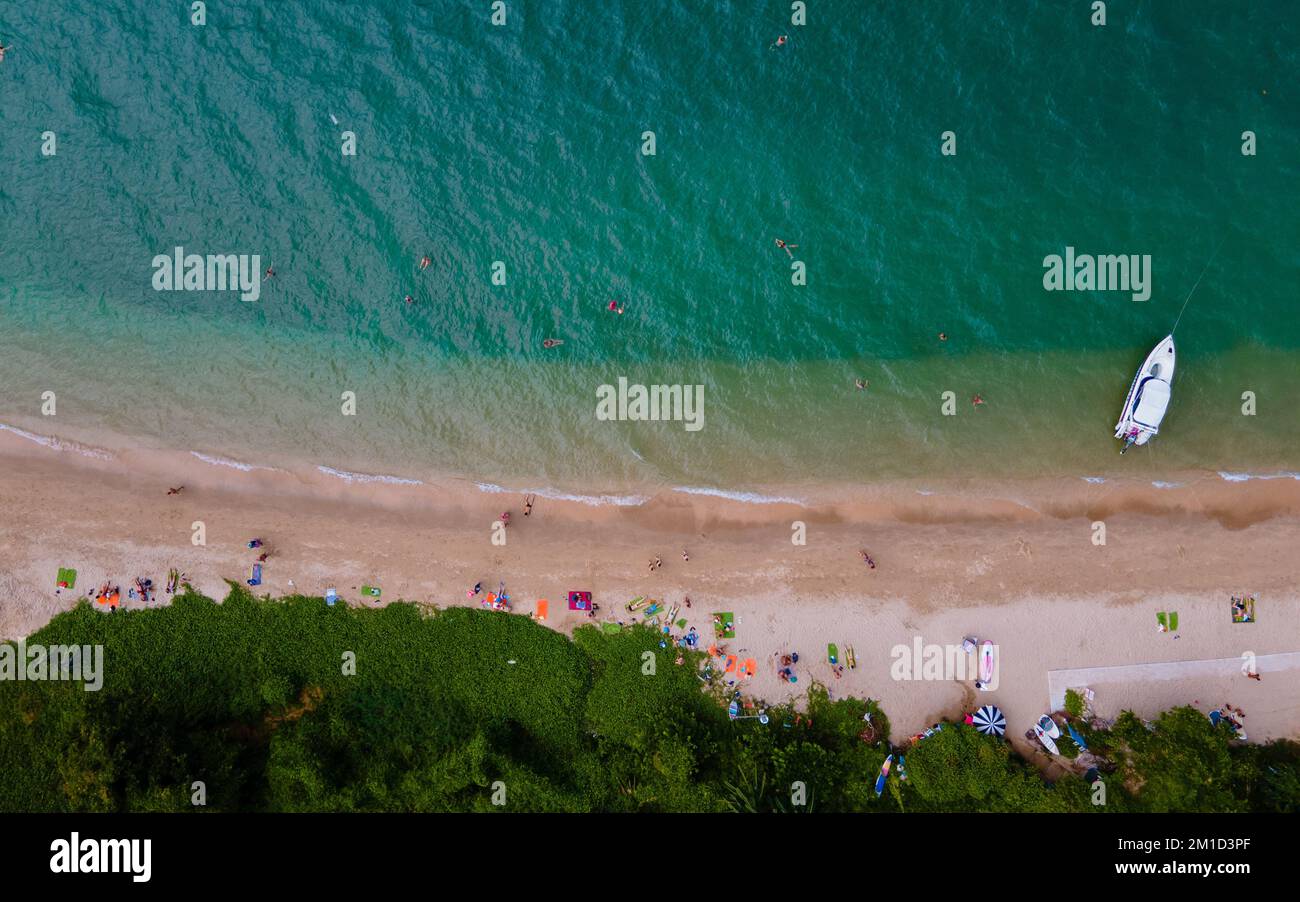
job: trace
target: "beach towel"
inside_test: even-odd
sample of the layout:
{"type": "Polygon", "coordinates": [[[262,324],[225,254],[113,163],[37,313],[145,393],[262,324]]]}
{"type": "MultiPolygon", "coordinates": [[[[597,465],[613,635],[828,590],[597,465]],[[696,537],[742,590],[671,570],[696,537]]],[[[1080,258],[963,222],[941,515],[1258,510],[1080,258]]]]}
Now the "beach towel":
{"type": "Polygon", "coordinates": [[[1232,623],[1253,623],[1255,619],[1255,596],[1232,596],[1232,623]]]}
{"type": "Polygon", "coordinates": [[[253,565],[252,572],[252,576],[246,582],[251,586],[256,586],[262,584],[262,565],[259,563],[253,565]]]}
{"type": "Polygon", "coordinates": [[[325,597],[326,605],[331,606],[335,605],[338,599],[337,590],[334,588],[328,588],[325,597]]]}
{"type": "Polygon", "coordinates": [[[730,673],[734,672],[736,670],[738,658],[733,654],[728,654],[726,658],[725,672],[730,673]]]}
{"type": "Polygon", "coordinates": [[[592,609],[592,596],[590,591],[570,591],[568,594],[568,606],[570,610],[576,610],[587,611],[592,609]]]}
{"type": "Polygon", "coordinates": [[[363,585],[360,590],[363,595],[374,597],[380,597],[381,593],[381,589],[378,587],[374,587],[363,585]]]}
{"type": "Polygon", "coordinates": [[[543,599],[537,602],[537,609],[535,615],[536,620],[541,621],[546,621],[548,615],[549,603],[547,600],[543,599]]]}
{"type": "Polygon", "coordinates": [[[1169,630],[1177,632],[1178,628],[1178,613],[1172,611],[1168,613],[1169,630]]]}
{"type": "Polygon", "coordinates": [[[59,568],[57,573],[56,584],[56,588],[66,588],[71,589],[75,588],[77,573],[76,569],[68,568],[59,568]]]}
{"type": "Polygon", "coordinates": [[[757,663],[755,659],[750,658],[745,661],[743,666],[742,673],[746,678],[754,676],[757,671],[757,663]]]}
{"type": "Polygon", "coordinates": [[[730,612],[718,612],[713,614],[715,634],[720,638],[731,639],[735,639],[734,620],[734,613],[730,612]]]}

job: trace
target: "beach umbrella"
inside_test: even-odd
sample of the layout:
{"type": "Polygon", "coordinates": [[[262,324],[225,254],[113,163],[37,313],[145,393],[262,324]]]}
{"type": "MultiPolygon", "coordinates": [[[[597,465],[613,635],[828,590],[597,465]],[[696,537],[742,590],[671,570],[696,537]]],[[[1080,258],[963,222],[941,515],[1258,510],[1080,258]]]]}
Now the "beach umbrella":
{"type": "Polygon", "coordinates": [[[1006,727],[1006,720],[1002,712],[996,706],[986,705],[977,710],[973,716],[972,722],[978,731],[987,735],[1004,736],[1006,727]]]}

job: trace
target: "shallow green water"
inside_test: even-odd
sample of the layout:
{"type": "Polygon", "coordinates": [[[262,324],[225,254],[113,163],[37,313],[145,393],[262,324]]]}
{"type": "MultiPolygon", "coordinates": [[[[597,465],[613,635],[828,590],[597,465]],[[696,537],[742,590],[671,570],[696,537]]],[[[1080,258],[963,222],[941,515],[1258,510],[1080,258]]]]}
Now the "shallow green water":
{"type": "Polygon", "coordinates": [[[1300,27],[1289,3],[1112,3],[1107,27],[1090,26],[1086,4],[813,2],[807,26],[790,26],[787,2],[509,2],[507,26],[492,27],[487,2],[210,4],[205,27],[153,4],[65,1],[3,10],[0,41],[14,48],[0,66],[0,421],[65,435],[128,434],[133,441],[271,463],[299,459],[343,469],[421,477],[443,473],[609,490],[633,481],[733,486],[961,473],[1095,473],[1192,465],[1239,470],[1295,467],[1300,349],[1300,102],[1300,27]],[[1143,459],[1119,458],[1110,432],[1136,365],[1173,324],[1186,293],[1219,247],[1177,330],[1180,369],[1165,430],[1143,459]],[[193,253],[259,254],[277,270],[254,304],[222,291],[155,292],[151,260],[180,244],[193,253]],[[1082,253],[1152,255],[1152,299],[1134,303],[1127,292],[1045,292],[1042,259],[1070,245],[1082,253]],[[595,389],[623,376],[634,382],[704,384],[706,424],[598,422],[595,389]],[[808,284],[796,287],[777,236],[798,245],[808,284]],[[58,416],[37,418],[43,390],[58,392],[58,416]],[[1240,394],[1255,391],[1260,414],[1242,418],[1240,394]],[[357,392],[357,417],[340,415],[342,391],[357,392]],[[1258,134],[1258,156],[1240,154],[1243,130],[1258,134]],[[957,156],[940,155],[940,133],[956,132],[957,156]],[[342,130],[356,132],[357,156],[340,154],[342,130]],[[57,133],[57,156],[40,155],[44,130],[57,133]],[[640,154],[642,131],[656,132],[657,155],[640,154]],[[957,397],[957,416],[940,415],[942,391],[957,397]],[[506,263],[506,285],[491,284],[494,260],[506,263]]]}

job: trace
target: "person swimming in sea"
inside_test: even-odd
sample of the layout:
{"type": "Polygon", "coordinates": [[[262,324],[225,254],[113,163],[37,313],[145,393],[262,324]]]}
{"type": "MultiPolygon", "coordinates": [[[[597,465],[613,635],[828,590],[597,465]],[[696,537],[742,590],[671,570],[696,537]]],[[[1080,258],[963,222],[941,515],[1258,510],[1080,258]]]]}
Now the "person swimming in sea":
{"type": "Polygon", "coordinates": [[[561,340],[551,339],[548,338],[543,341],[542,346],[547,349],[556,347],[565,343],[561,340]]]}
{"type": "Polygon", "coordinates": [[[413,304],[413,297],[409,294],[404,297],[405,304],[409,305],[413,304]]]}
{"type": "Polygon", "coordinates": [[[419,265],[419,269],[422,271],[428,268],[431,264],[431,259],[426,255],[421,258],[419,265]]]}
{"type": "Polygon", "coordinates": [[[799,246],[790,244],[779,238],[774,240],[777,247],[785,250],[791,259],[793,258],[792,248],[796,248],[799,246]]]}
{"type": "Polygon", "coordinates": [[[939,332],[938,335],[938,339],[942,342],[946,342],[948,337],[945,332],[939,332]]]}
{"type": "Polygon", "coordinates": [[[784,46],[788,40],[788,36],[782,35],[777,38],[775,42],[769,46],[769,49],[775,49],[784,46]]]}
{"type": "Polygon", "coordinates": [[[981,395],[977,393],[973,396],[972,401],[973,406],[976,407],[983,405],[985,402],[981,395]]]}
{"type": "Polygon", "coordinates": [[[4,59],[5,52],[12,49],[12,45],[6,46],[0,44],[0,61],[1,63],[4,59]]]}
{"type": "Polygon", "coordinates": [[[607,310],[621,314],[624,312],[624,307],[618,304],[616,300],[610,300],[607,310]]]}
{"type": "Polygon", "coordinates": [[[869,381],[859,378],[855,380],[856,388],[860,390],[866,390],[869,384],[869,381]]]}

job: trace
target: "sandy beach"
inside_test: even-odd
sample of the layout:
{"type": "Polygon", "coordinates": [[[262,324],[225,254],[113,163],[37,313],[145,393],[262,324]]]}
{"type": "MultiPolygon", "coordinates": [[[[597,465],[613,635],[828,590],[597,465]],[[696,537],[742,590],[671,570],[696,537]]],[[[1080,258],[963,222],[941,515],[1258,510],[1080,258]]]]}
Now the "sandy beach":
{"type": "Polygon", "coordinates": [[[256,554],[245,543],[259,536],[269,552],[259,593],[320,595],[333,586],[349,603],[467,604],[467,587],[507,585],[516,613],[533,613],[537,599],[550,599],[549,626],[566,631],[591,620],[564,607],[568,589],[592,590],[601,619],[629,621],[624,604],[639,594],[682,605],[681,616],[710,638],[712,612],[735,612],[736,637],[727,650],[758,661],[758,675],[741,683],[746,695],[776,701],[801,693],[815,680],[836,693],[878,698],[892,721],[894,742],[987,701],[1004,708],[1012,741],[1027,750],[1022,734],[1048,705],[1052,672],[1168,662],[1220,661],[1260,655],[1260,681],[1246,679],[1230,664],[1177,667],[1158,679],[1110,670],[1091,683],[1096,713],[1111,718],[1127,707],[1147,716],[1179,703],[1210,709],[1226,702],[1243,709],[1252,741],[1300,734],[1300,670],[1292,653],[1300,651],[1300,598],[1295,589],[1294,554],[1300,543],[1300,480],[1228,481],[1212,473],[1174,474],[1178,488],[1061,478],[1011,484],[929,483],[772,489],[771,496],[812,499],[804,503],[756,503],[647,487],[643,504],[588,503],[538,496],[531,516],[524,517],[522,495],[457,480],[423,483],[364,481],[314,469],[239,469],[182,452],[141,451],[106,454],[0,431],[0,636],[11,639],[29,635],[107,579],[127,588],[136,576],[151,577],[160,588],[170,567],[178,567],[205,595],[224,598],[227,580],[245,580],[256,554]],[[968,634],[990,639],[999,647],[996,688],[977,694],[971,678],[896,679],[894,649],[957,644],[968,634]],[[1257,624],[1232,624],[1228,599],[1243,591],[1257,596],[1257,624]],[[827,643],[855,649],[857,666],[837,677],[826,660],[827,643]],[[777,676],[777,655],[799,651],[796,685],[777,676]],[[79,570],[76,591],[55,592],[55,574],[61,565],[79,570]],[[493,543],[494,523],[504,510],[513,511],[504,546],[493,543]],[[1158,632],[1157,611],[1178,611],[1178,632],[1158,632]],[[361,601],[362,584],[382,586],[382,602],[361,601]],[[1105,523],[1106,543],[1094,544],[1096,522],[1105,523]],[[197,522],[203,523],[205,545],[191,542],[197,522]],[[865,567],[858,550],[868,550],[878,567],[865,567]],[[801,522],[807,542],[794,543],[801,522]]]}

